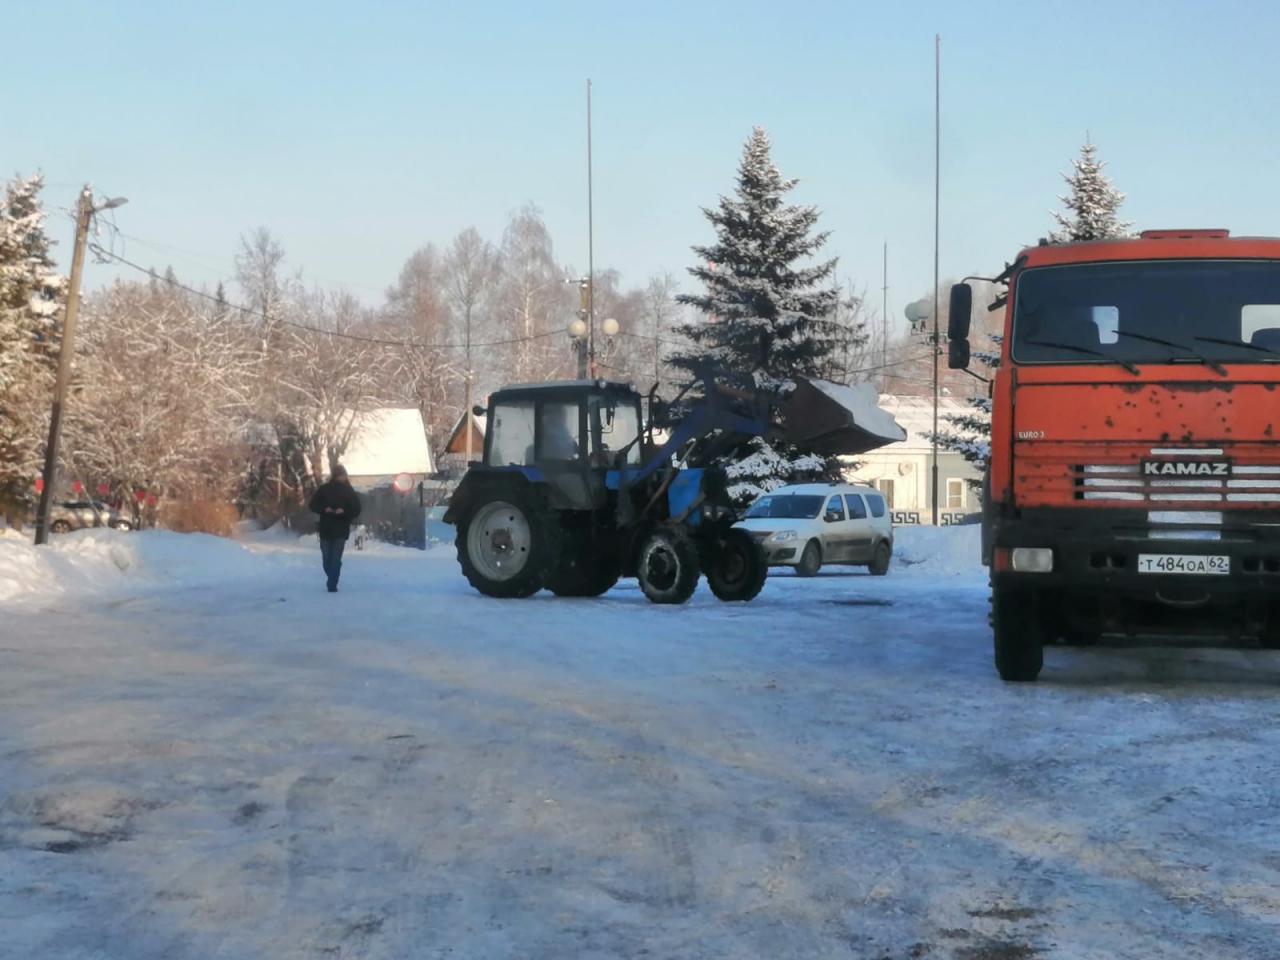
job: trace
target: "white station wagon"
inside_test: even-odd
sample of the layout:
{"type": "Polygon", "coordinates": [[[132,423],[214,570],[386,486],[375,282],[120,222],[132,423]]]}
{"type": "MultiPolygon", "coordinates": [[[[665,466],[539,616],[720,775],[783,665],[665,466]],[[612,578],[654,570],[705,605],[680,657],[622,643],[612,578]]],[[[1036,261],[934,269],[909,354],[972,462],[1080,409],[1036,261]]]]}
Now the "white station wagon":
{"type": "Polygon", "coordinates": [[[865,565],[873,575],[885,575],[889,569],[893,545],[893,528],[883,495],[870,487],[830,483],[811,483],[783,487],[758,497],[738,526],[746,530],[765,550],[769,566],[791,565],[800,576],[812,576],[825,564],[865,565]]]}

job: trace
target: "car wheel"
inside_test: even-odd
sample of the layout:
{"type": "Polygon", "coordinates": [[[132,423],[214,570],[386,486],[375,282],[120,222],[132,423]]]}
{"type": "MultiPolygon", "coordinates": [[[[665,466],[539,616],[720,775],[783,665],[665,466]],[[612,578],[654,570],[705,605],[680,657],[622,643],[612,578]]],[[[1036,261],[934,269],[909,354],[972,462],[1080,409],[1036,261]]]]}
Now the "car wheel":
{"type": "Polygon", "coordinates": [[[817,574],[821,567],[821,549],[817,541],[812,540],[807,543],[795,568],[797,575],[804,577],[811,577],[817,574]]]}
{"type": "Polygon", "coordinates": [[[891,556],[891,549],[887,543],[882,542],[877,545],[871,561],[868,566],[869,573],[874,576],[883,576],[887,574],[890,568],[891,556]]]}
{"type": "Polygon", "coordinates": [[[72,528],[69,522],[65,520],[60,519],[52,522],[50,529],[53,533],[65,533],[70,532],[72,528]]]}

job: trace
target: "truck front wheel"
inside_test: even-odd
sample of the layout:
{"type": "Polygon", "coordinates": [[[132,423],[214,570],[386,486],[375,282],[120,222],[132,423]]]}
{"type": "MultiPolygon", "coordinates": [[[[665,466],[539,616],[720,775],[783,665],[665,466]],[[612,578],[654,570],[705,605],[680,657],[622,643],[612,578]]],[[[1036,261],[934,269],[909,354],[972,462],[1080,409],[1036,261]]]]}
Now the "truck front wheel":
{"type": "Polygon", "coordinates": [[[993,584],[991,598],[991,622],[994,638],[994,657],[997,670],[1003,680],[1013,682],[1027,682],[1036,680],[1043,666],[1043,648],[1044,634],[1037,595],[1031,591],[1014,589],[993,584]]]}

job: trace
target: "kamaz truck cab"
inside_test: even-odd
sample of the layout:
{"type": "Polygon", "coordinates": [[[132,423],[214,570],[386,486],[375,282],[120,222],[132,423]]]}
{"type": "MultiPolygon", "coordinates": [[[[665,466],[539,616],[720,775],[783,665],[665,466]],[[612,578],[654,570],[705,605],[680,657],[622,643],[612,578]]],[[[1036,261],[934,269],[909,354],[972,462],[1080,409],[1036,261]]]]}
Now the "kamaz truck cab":
{"type": "MultiPolygon", "coordinates": [[[[984,560],[990,566],[996,667],[1005,680],[1034,680],[1040,672],[1045,641],[1095,642],[1102,633],[1208,633],[1280,647],[1280,238],[1231,238],[1225,230],[1148,231],[1133,239],[1037,246],[1023,251],[998,280],[1007,284],[1004,322],[1001,361],[993,383],[991,449],[984,498],[984,560]]],[[[950,366],[967,367],[972,289],[965,283],[951,289],[950,366]]]]}

